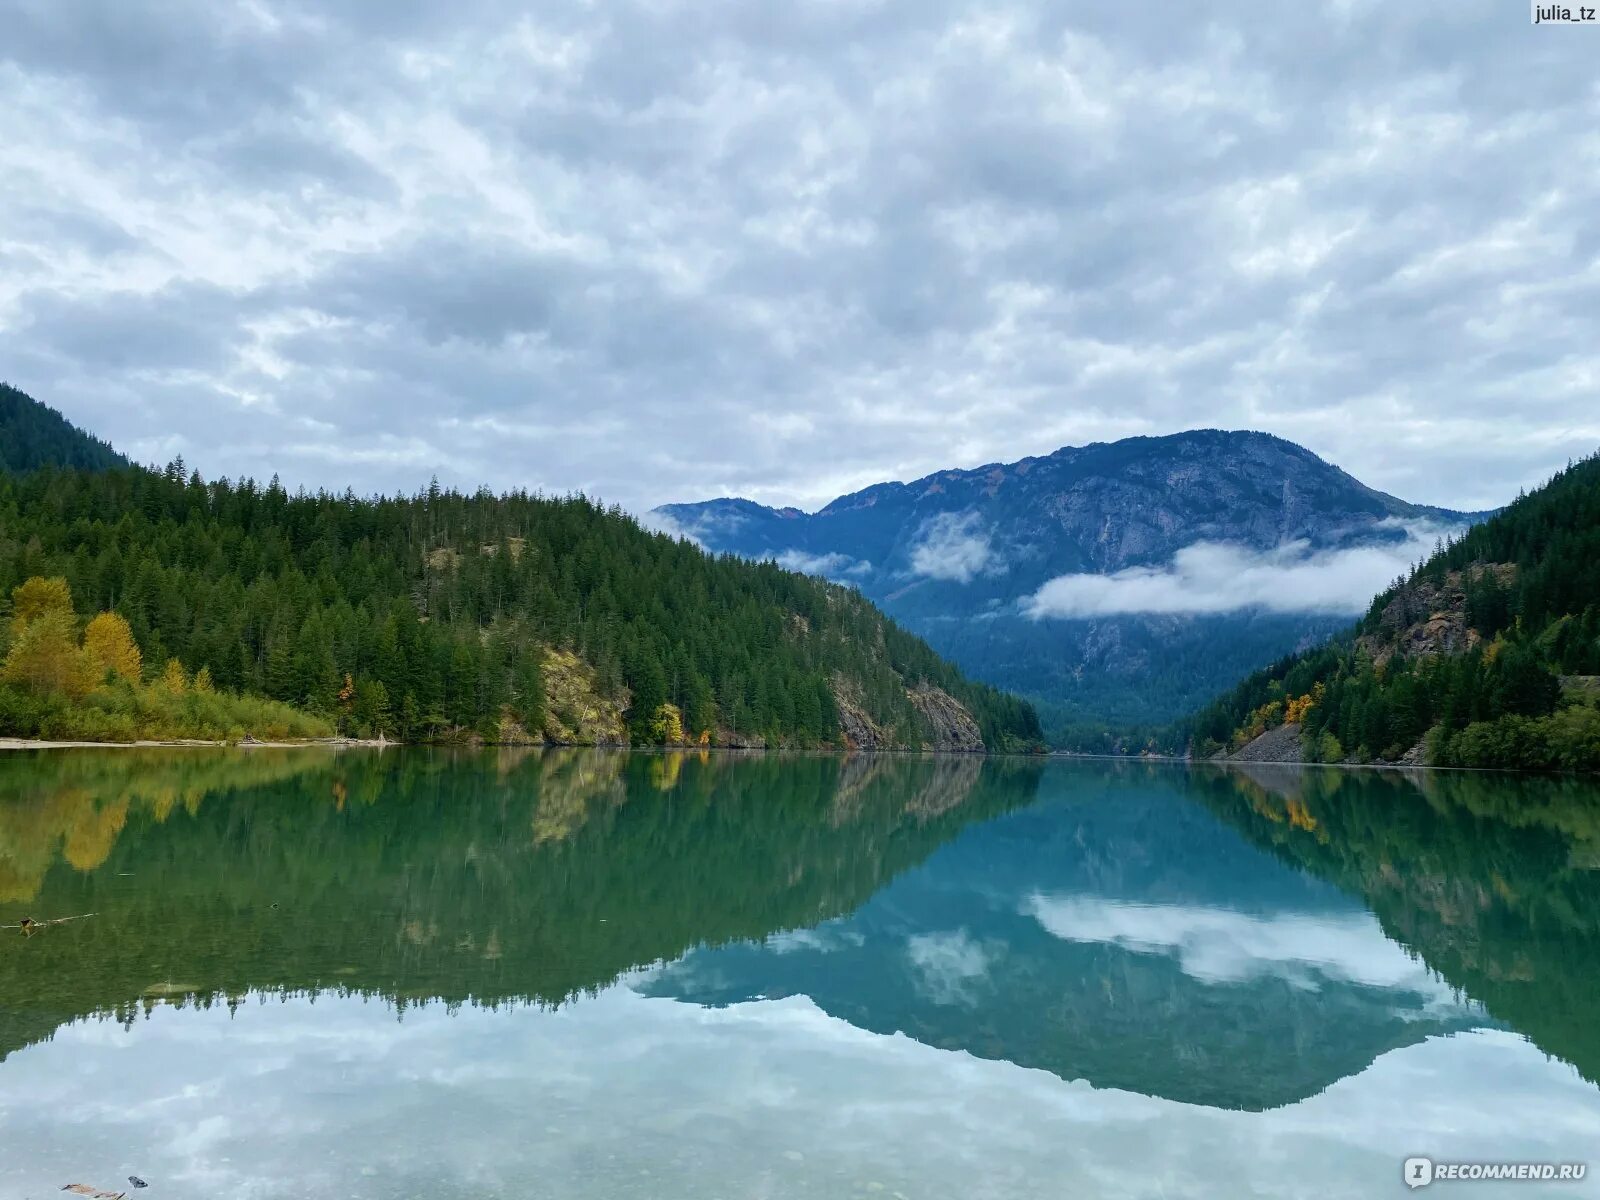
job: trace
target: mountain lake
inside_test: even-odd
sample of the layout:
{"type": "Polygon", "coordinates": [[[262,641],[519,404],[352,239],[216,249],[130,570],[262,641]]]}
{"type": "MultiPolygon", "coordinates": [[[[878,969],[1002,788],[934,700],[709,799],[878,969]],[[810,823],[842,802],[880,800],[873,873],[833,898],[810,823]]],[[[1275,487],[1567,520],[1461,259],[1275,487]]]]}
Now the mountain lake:
{"type": "MultiPolygon", "coordinates": [[[[1600,1145],[1600,783],[1485,774],[930,756],[195,748],[10,752],[0,756],[0,1062],[0,1196],[42,1200],[70,1184],[151,1197],[455,1198],[1024,1200],[1061,1197],[1405,1196],[1404,1161],[1583,1163],[1600,1145]]],[[[1581,1181],[1434,1184],[1448,1196],[1597,1196],[1598,1163],[1581,1181]]]]}

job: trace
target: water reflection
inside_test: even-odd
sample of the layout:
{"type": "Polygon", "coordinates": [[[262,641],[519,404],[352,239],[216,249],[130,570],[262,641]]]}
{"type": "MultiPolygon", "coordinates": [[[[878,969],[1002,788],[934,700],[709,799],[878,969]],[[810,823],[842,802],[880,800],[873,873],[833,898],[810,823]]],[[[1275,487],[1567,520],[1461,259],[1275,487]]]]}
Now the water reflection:
{"type": "MultiPolygon", "coordinates": [[[[1191,798],[1192,777],[1167,768],[1056,769],[1047,777],[1041,803],[974,827],[850,915],[797,936],[694,951],[652,980],[651,993],[714,1004],[778,995],[803,995],[860,1028],[908,1033],[928,1044],[1045,1069],[1060,1076],[1195,1103],[1254,1110],[1292,1103],[1362,1069],[1381,1053],[1437,1034],[1491,1024],[1478,1007],[1387,937],[1361,899],[1308,872],[1287,869],[1191,798]]],[[[1218,773],[1206,781],[1229,789],[1246,780],[1218,773]]]]}
{"type": "Polygon", "coordinates": [[[1315,1180],[1318,1195],[1372,1195],[1408,1153],[1582,1158],[1600,1128],[1594,1019],[1600,924],[1600,797],[1589,783],[1476,776],[885,757],[658,756],[597,752],[348,755],[194,752],[0,756],[0,923],[94,911],[96,918],[0,945],[0,1126],[25,1152],[0,1166],[17,1195],[95,1168],[110,1183],[134,1146],[184,1195],[231,1187],[262,1195],[947,1196],[1294,1194],[1284,1178],[1315,1180]]]}
{"type": "Polygon", "coordinates": [[[656,756],[584,751],[329,756],[299,752],[124,753],[0,757],[0,870],[10,886],[0,923],[95,911],[97,918],[0,949],[0,1055],[49,1034],[58,1024],[89,1012],[129,1013],[187,995],[203,1005],[259,989],[377,993],[403,1006],[412,1001],[555,1004],[598,990],[634,967],[676,957],[692,946],[758,938],[845,914],[968,823],[1031,800],[1041,773],[1037,764],[950,758],[656,756]]]}
{"type": "Polygon", "coordinates": [[[1252,842],[1295,867],[1329,881],[1370,908],[1386,935],[1457,988],[1550,1053],[1575,1066],[1590,1081],[1600,1080],[1600,828],[1600,783],[1583,778],[1533,778],[1480,773],[1343,772],[1310,768],[1254,768],[1247,771],[1196,772],[1191,793],[1252,842]]]}

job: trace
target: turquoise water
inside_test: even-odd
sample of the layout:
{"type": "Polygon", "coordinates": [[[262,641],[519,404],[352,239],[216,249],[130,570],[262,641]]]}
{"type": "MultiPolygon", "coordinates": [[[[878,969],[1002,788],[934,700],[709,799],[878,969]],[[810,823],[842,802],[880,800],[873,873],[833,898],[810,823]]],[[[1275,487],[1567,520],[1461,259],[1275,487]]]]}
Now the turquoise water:
{"type": "MultiPolygon", "coordinates": [[[[1582,1162],[1600,1146],[1600,787],[1484,775],[899,757],[191,750],[0,755],[0,925],[87,915],[31,934],[0,930],[0,1196],[43,1197],[75,1181],[119,1191],[137,1174],[157,1197],[713,1197],[1402,1196],[1405,1158],[1582,1162]]],[[[1600,1195],[1588,1178],[1578,1183],[1436,1183],[1428,1195],[1600,1195]]]]}

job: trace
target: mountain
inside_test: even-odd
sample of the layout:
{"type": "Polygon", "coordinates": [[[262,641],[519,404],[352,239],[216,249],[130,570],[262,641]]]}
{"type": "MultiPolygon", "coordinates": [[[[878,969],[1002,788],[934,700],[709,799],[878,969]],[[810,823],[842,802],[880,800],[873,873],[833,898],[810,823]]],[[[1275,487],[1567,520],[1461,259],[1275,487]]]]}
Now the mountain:
{"type": "Polygon", "coordinates": [[[1374,600],[1366,617],[1347,636],[1252,675],[1177,730],[1173,738],[1208,756],[1229,751],[1247,758],[1427,762],[1433,765],[1525,769],[1600,769],[1600,459],[1600,455],[1581,461],[1447,545],[1374,600]]]}
{"type": "Polygon", "coordinates": [[[1419,543],[1481,516],[1409,503],[1376,491],[1298,445],[1260,432],[1197,431],[1059,449],[1051,455],[930,475],[910,483],[883,483],[835,500],[814,514],[734,499],[662,506],[654,516],[712,549],[812,571],[854,586],[976,676],[1034,698],[1058,727],[1085,720],[1125,724],[1176,719],[1243,674],[1291,650],[1316,644],[1349,622],[1319,594],[1303,610],[1224,595],[1183,596],[1201,584],[1224,590],[1238,567],[1312,567],[1335,572],[1363,547],[1388,553],[1397,574],[1419,543]],[[1119,595],[1108,596],[1092,576],[1111,581],[1119,595]],[[1161,594],[1134,595],[1143,582],[1161,594]]]}
{"type": "MultiPolygon", "coordinates": [[[[289,703],[345,732],[412,739],[980,750],[1029,748],[1040,740],[1038,718],[1026,703],[968,679],[850,589],[769,565],[712,557],[686,542],[645,531],[629,516],[582,499],[428,491],[406,499],[287,492],[276,483],[205,481],[176,462],[160,473],[141,469],[0,474],[0,597],[13,596],[12,643],[0,668],[0,732],[125,741],[147,735],[155,700],[200,715],[201,668],[207,695],[243,693],[289,703]],[[91,624],[125,652],[95,656],[79,639],[78,613],[120,616],[91,624]]],[[[232,736],[240,709],[207,716],[206,736],[232,736]]]]}
{"type": "Polygon", "coordinates": [[[0,472],[21,472],[48,466],[88,470],[106,470],[129,466],[129,461],[106,444],[79,429],[54,410],[9,385],[0,383],[0,472]]]}

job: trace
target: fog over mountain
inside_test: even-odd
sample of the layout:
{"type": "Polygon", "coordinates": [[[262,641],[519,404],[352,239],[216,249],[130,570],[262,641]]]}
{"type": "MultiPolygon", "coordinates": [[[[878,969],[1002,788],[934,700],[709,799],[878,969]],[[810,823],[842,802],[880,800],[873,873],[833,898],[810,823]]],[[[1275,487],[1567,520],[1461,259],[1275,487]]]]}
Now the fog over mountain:
{"type": "Polygon", "coordinates": [[[1199,430],[1175,435],[1063,448],[1048,456],[935,474],[909,483],[883,483],[837,499],[813,514],[730,499],[662,506],[651,515],[659,527],[695,538],[709,549],[762,558],[854,585],[979,677],[1023,692],[1053,707],[1059,719],[1160,720],[1177,715],[1254,666],[1329,634],[1365,610],[1373,595],[1431,550],[1436,541],[1481,516],[1407,502],[1366,486],[1300,446],[1263,433],[1199,430]]]}

